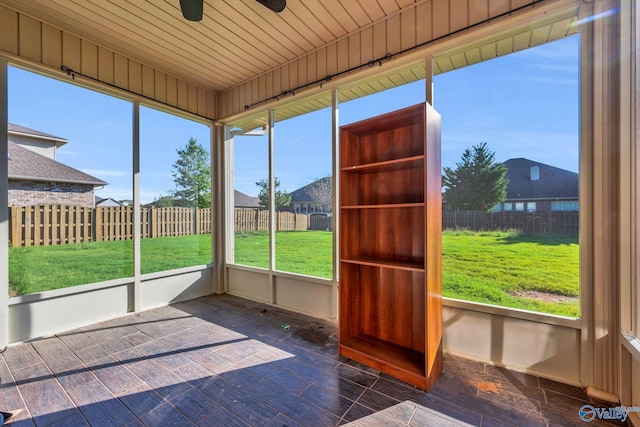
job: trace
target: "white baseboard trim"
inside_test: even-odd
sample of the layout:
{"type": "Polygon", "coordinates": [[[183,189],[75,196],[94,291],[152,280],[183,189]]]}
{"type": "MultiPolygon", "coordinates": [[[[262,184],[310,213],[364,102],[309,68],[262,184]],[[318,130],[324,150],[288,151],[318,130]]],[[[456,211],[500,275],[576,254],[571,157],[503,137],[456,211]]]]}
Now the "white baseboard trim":
{"type": "Polygon", "coordinates": [[[593,386],[587,386],[586,389],[587,395],[593,398],[603,401],[615,403],[619,403],[620,401],[619,397],[615,394],[598,389],[593,386]]]}

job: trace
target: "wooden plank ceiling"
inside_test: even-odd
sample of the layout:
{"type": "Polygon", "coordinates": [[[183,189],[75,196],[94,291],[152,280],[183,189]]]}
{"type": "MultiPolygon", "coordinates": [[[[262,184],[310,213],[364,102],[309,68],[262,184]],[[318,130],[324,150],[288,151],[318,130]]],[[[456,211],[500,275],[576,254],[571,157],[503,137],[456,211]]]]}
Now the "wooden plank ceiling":
{"type": "Polygon", "coordinates": [[[204,16],[201,22],[189,22],[182,17],[178,0],[31,0],[27,2],[16,0],[1,0],[6,4],[50,24],[66,29],[104,46],[139,59],[143,62],[216,92],[232,87],[381,19],[414,4],[414,0],[334,0],[310,1],[290,0],[285,10],[278,15],[253,0],[204,0],[204,16]]]}
{"type": "MultiPolygon", "coordinates": [[[[133,58],[182,79],[218,93],[245,82],[337,40],[427,0],[289,0],[285,10],[277,15],[254,0],[204,0],[204,19],[198,23],[184,20],[177,0],[0,0],[3,4],[133,58]]],[[[434,73],[443,72],[561,38],[576,31],[573,17],[560,19],[480,41],[459,51],[446,53],[435,58],[434,73]]],[[[351,99],[423,78],[425,71],[421,63],[368,79],[341,91],[341,100],[351,99]]],[[[279,118],[289,117],[328,103],[327,96],[306,105],[296,105],[278,114],[279,118]]]]}

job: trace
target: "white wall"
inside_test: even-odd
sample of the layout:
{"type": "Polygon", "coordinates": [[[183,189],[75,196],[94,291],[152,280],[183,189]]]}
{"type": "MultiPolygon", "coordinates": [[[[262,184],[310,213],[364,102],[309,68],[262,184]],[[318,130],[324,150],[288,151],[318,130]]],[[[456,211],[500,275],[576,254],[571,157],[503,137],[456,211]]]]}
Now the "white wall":
{"type": "MultiPolygon", "coordinates": [[[[443,350],[448,353],[487,362],[571,384],[580,385],[580,345],[581,341],[580,321],[515,310],[444,299],[443,306],[443,350]]],[[[227,266],[228,293],[302,313],[337,321],[337,302],[336,289],[329,280],[324,282],[313,278],[296,277],[276,272],[271,278],[268,271],[237,266],[227,266]],[[273,295],[270,280],[273,280],[273,295]]]]}
{"type": "Polygon", "coordinates": [[[56,161],[56,148],[55,144],[50,141],[35,139],[27,137],[20,135],[9,134],[9,141],[20,145],[36,153],[49,158],[56,161]]]}
{"type": "MultiPolygon", "coordinates": [[[[102,283],[85,285],[11,298],[9,300],[9,342],[14,343],[57,334],[77,328],[125,315],[133,311],[133,283],[129,278],[102,283]]],[[[212,294],[212,273],[210,268],[187,271],[177,270],[171,274],[154,274],[143,277],[140,296],[142,310],[163,306],[176,302],[212,294]]]]}
{"type": "Polygon", "coordinates": [[[495,314],[448,306],[443,307],[443,348],[445,352],[510,368],[517,371],[529,373],[567,383],[576,385],[580,384],[580,332],[579,324],[573,327],[517,318],[502,314],[495,314]]]}

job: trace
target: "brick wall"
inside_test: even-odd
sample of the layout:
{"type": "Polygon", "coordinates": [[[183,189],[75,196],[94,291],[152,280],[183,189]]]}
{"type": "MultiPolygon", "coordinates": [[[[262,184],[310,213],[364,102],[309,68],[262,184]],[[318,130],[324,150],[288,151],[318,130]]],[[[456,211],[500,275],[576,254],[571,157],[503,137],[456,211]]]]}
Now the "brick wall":
{"type": "Polygon", "coordinates": [[[51,204],[74,205],[93,208],[95,204],[93,186],[88,185],[65,183],[26,181],[16,181],[10,180],[8,187],[9,206],[26,206],[42,204],[51,204]]]}

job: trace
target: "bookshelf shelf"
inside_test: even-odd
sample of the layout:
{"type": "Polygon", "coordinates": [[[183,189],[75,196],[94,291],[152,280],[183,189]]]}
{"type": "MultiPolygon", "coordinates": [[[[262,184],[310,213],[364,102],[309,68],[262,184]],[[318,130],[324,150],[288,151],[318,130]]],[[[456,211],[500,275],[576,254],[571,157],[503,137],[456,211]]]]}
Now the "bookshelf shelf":
{"type": "Polygon", "coordinates": [[[427,104],[421,104],[340,128],[340,237],[340,354],[380,370],[425,390],[430,389],[442,371],[441,237],[440,116],[427,104]]]}

